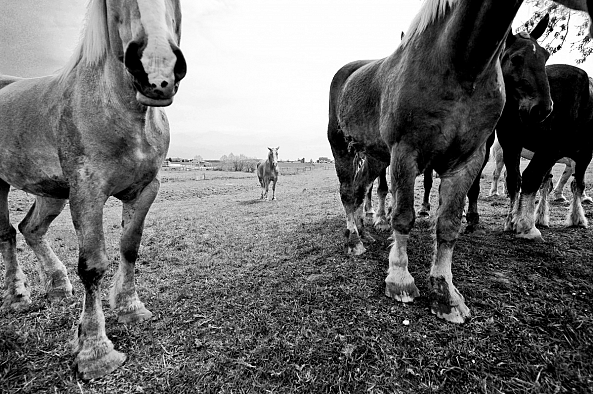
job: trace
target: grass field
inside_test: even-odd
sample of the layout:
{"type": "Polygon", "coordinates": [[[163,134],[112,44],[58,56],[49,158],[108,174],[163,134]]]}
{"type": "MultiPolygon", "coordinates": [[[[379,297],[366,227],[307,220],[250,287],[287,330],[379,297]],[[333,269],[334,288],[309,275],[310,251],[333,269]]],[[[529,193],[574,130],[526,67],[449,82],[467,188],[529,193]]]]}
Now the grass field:
{"type": "MultiPolygon", "coordinates": [[[[19,234],[18,255],[33,287],[33,305],[27,313],[0,312],[0,393],[489,393],[584,393],[593,391],[593,252],[590,229],[566,229],[562,224],[567,207],[553,205],[551,227],[541,230],[546,242],[542,244],[523,241],[501,231],[508,204],[505,198],[486,198],[490,182],[483,181],[479,207],[486,234],[460,236],[454,253],[453,278],[472,311],[472,320],[461,326],[438,321],[430,312],[427,281],[433,245],[430,221],[418,219],[409,242],[410,269],[422,294],[413,304],[402,305],[383,296],[390,234],[371,231],[377,240],[361,257],[347,257],[343,252],[345,221],[334,169],[317,169],[279,177],[276,201],[258,201],[260,190],[255,174],[223,173],[220,178],[200,179],[198,171],[163,175],[166,180],[147,218],[137,269],[138,294],[154,315],[153,320],[132,326],[119,325],[106,300],[110,280],[117,266],[121,203],[109,199],[104,224],[109,256],[113,262],[104,282],[107,333],[117,349],[128,354],[128,361],[111,375],[89,382],[77,382],[69,368],[72,361],[68,344],[81,309],[82,286],[76,275],[77,244],[68,209],[55,221],[48,237],[68,268],[76,292],[73,298],[51,305],[41,295],[33,255],[19,234]]],[[[10,195],[12,222],[22,220],[33,198],[17,191],[10,195]]],[[[436,207],[437,179],[431,200],[436,207]]],[[[422,181],[416,187],[419,207],[422,181]]],[[[590,221],[593,207],[585,207],[590,221]]]]}

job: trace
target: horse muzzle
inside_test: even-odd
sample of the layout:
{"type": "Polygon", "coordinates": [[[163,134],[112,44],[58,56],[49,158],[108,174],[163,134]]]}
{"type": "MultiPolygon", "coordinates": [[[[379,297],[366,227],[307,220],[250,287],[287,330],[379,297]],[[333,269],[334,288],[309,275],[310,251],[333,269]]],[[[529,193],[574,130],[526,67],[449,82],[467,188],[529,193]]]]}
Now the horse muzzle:
{"type": "Polygon", "coordinates": [[[141,60],[144,55],[145,44],[138,41],[131,41],[125,51],[124,60],[124,64],[132,79],[133,85],[136,91],[136,99],[140,104],[148,106],[167,106],[172,104],[174,95],[177,93],[180,80],[184,78],[186,74],[186,63],[181,50],[175,45],[171,43],[172,56],[164,56],[170,54],[166,54],[161,57],[154,56],[155,60],[152,59],[145,63],[149,64],[148,71],[141,60]]]}
{"type": "Polygon", "coordinates": [[[522,122],[530,124],[535,124],[543,122],[553,111],[553,101],[550,99],[549,103],[541,102],[542,103],[537,103],[531,106],[527,105],[521,105],[519,108],[519,114],[522,122]]]}

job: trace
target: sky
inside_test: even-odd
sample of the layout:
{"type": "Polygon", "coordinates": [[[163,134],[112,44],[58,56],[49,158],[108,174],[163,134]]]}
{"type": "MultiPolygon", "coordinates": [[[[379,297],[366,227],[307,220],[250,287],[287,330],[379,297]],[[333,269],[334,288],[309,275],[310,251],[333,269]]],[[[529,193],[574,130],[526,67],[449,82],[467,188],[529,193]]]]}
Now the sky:
{"type": "MultiPolygon", "coordinates": [[[[260,158],[267,157],[267,147],[279,147],[279,160],[314,159],[332,156],[326,133],[327,129],[329,88],[333,75],[343,65],[353,60],[382,58],[391,54],[399,45],[401,33],[406,30],[423,3],[418,0],[181,0],[183,17],[181,47],[188,65],[188,72],[172,105],[166,109],[171,129],[171,141],[168,157],[216,159],[229,154],[260,158]]],[[[86,0],[0,0],[0,73],[28,77],[51,74],[60,69],[68,60],[80,37],[86,6],[86,0]]],[[[573,63],[578,55],[569,52],[568,48],[553,56],[548,63],[573,63]]],[[[525,20],[531,11],[527,7],[520,11],[516,21],[525,20]]],[[[582,67],[593,75],[589,60],[582,67]]]]}

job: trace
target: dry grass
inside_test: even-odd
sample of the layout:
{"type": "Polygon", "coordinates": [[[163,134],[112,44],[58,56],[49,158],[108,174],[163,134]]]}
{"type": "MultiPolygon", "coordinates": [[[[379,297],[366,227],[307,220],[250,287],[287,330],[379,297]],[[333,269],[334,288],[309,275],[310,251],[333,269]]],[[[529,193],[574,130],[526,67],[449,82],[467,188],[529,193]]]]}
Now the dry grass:
{"type": "MultiPolygon", "coordinates": [[[[383,295],[389,243],[386,234],[375,233],[377,240],[361,258],[346,257],[342,249],[345,222],[338,194],[338,184],[334,170],[317,170],[280,178],[275,202],[260,202],[256,176],[209,180],[173,179],[164,184],[147,220],[137,271],[138,294],[155,315],[152,321],[133,326],[118,325],[105,302],[108,337],[130,357],[124,366],[108,376],[91,382],[76,382],[70,370],[71,358],[67,344],[80,311],[82,288],[75,274],[76,250],[75,237],[68,212],[59,217],[49,235],[58,255],[66,262],[77,293],[73,299],[50,305],[39,293],[39,284],[34,284],[34,304],[27,314],[0,313],[0,392],[117,393],[362,393],[527,393],[588,392],[593,386],[593,284],[591,230],[562,228],[565,207],[552,206],[552,228],[542,231],[546,244],[527,243],[501,231],[507,200],[485,198],[489,182],[484,182],[479,208],[487,234],[461,236],[454,255],[454,279],[472,311],[472,321],[461,326],[444,323],[431,315],[427,298],[422,296],[410,305],[394,303],[383,295]]],[[[424,296],[427,292],[432,242],[429,221],[418,220],[410,240],[410,270],[424,296]]],[[[119,202],[109,201],[106,211],[105,230],[113,263],[105,283],[116,268],[120,213],[119,202]]],[[[19,237],[19,256],[31,282],[35,282],[34,257],[19,237]]],[[[11,194],[13,222],[24,216],[27,195],[11,194]]]]}

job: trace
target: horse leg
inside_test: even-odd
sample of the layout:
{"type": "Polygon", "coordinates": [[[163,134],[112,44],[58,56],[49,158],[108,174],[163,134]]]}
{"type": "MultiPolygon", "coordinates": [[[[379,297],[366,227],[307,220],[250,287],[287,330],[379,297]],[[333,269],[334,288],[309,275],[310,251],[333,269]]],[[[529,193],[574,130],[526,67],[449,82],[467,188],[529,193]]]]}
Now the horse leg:
{"type": "Polygon", "coordinates": [[[264,180],[264,188],[263,199],[267,201],[268,199],[268,195],[270,180],[268,177],[265,177],[264,180]]]}
{"type": "Polygon", "coordinates": [[[489,192],[489,196],[499,196],[498,189],[498,184],[501,173],[504,166],[504,161],[503,154],[502,150],[497,150],[499,151],[493,152],[493,158],[495,163],[494,170],[492,176],[492,182],[491,187],[489,192]]]}
{"type": "Polygon", "coordinates": [[[16,255],[16,230],[10,223],[8,205],[8,193],[10,188],[9,184],[0,179],[0,249],[6,269],[5,274],[5,278],[4,295],[2,309],[22,310],[31,304],[29,286],[27,278],[18,263],[16,255]]]}
{"type": "Polygon", "coordinates": [[[522,188],[517,206],[516,217],[516,237],[539,241],[543,241],[541,233],[535,226],[535,217],[536,209],[535,204],[536,194],[543,182],[545,177],[550,171],[556,160],[557,159],[545,152],[538,151],[533,157],[531,161],[523,173],[522,180],[522,188]]]}
{"type": "Polygon", "coordinates": [[[277,178],[274,178],[271,180],[272,184],[272,200],[276,200],[275,195],[275,188],[277,180],[277,178]]]}
{"type": "Polygon", "coordinates": [[[431,209],[430,202],[430,194],[433,182],[432,172],[433,172],[432,168],[427,168],[424,172],[424,192],[422,205],[418,213],[418,217],[428,217],[431,209]]]}
{"type": "Polygon", "coordinates": [[[517,196],[521,186],[522,178],[520,168],[520,164],[521,146],[514,146],[512,147],[507,147],[503,148],[504,164],[506,168],[506,175],[505,179],[507,192],[510,200],[509,209],[505,220],[504,231],[514,231],[516,225],[515,221],[518,201],[517,196]]]}
{"type": "Polygon", "coordinates": [[[545,177],[540,188],[540,199],[538,204],[537,204],[535,216],[535,224],[544,227],[549,227],[550,218],[549,207],[549,195],[553,188],[552,176],[549,172],[545,177]]]}
{"type": "Polygon", "coordinates": [[[109,264],[106,254],[103,229],[103,206],[108,197],[101,192],[95,183],[91,183],[87,188],[81,188],[79,184],[74,184],[70,193],[70,205],[74,226],[79,240],[79,250],[78,273],[85,289],[83,308],[73,342],[73,352],[76,356],[74,363],[74,367],[79,377],[86,380],[100,377],[109,373],[122,365],[126,358],[125,354],[115,350],[111,341],[107,338],[105,330],[105,321],[101,301],[101,282],[109,264]]]}
{"type": "Polygon", "coordinates": [[[260,184],[261,192],[260,199],[264,200],[264,196],[265,186],[263,178],[262,178],[258,176],[258,179],[260,184]]]}
{"type": "Polygon", "coordinates": [[[120,262],[117,273],[115,274],[110,292],[110,307],[118,313],[118,322],[126,324],[140,322],[151,318],[152,314],[139,299],[135,287],[134,272],[144,226],[144,221],[149,209],[156,197],[160,186],[160,181],[155,179],[141,191],[139,195],[132,199],[123,201],[122,214],[122,233],[120,241],[120,262]]]}
{"type": "Polygon", "coordinates": [[[391,188],[393,205],[391,225],[393,230],[393,243],[390,250],[388,275],[385,280],[386,284],[386,296],[405,303],[413,301],[415,297],[419,297],[419,292],[408,269],[407,241],[415,220],[414,201],[414,190],[415,178],[419,171],[416,160],[417,154],[399,143],[394,146],[391,153],[391,188]]]}
{"type": "Polygon", "coordinates": [[[61,212],[65,206],[66,200],[62,199],[55,199],[47,197],[36,197],[36,200],[26,216],[19,225],[19,230],[23,235],[27,243],[34,252],[38,259],[37,266],[41,282],[46,291],[47,297],[51,300],[61,299],[72,295],[72,286],[69,280],[66,268],[53,251],[45,235],[51,223],[61,212]]]}
{"type": "Polygon", "coordinates": [[[562,175],[558,182],[554,188],[553,193],[554,197],[554,201],[558,203],[562,203],[567,202],[566,198],[563,194],[563,190],[568,180],[574,171],[574,161],[570,158],[569,161],[566,165],[562,175]]]}
{"type": "Polygon", "coordinates": [[[469,189],[479,173],[483,165],[486,147],[482,145],[466,162],[451,171],[441,175],[441,181],[439,189],[439,206],[436,213],[436,240],[430,276],[430,281],[432,289],[431,311],[439,317],[454,323],[463,323],[470,314],[469,308],[465,305],[464,298],[453,284],[451,267],[453,250],[458,237],[461,224],[461,218],[465,203],[465,198],[469,189]]]}
{"type": "Polygon", "coordinates": [[[495,134],[493,132],[485,144],[485,156],[481,167],[469,190],[468,195],[469,204],[466,216],[467,225],[465,231],[467,233],[471,233],[480,230],[478,209],[477,204],[480,191],[481,175],[484,168],[488,162],[490,153],[490,149],[494,141],[495,134]]]}
{"type": "Polygon", "coordinates": [[[387,218],[385,203],[386,203],[386,197],[388,193],[388,186],[386,178],[386,168],[383,168],[380,173],[377,191],[378,199],[378,208],[374,215],[374,225],[376,229],[382,231],[386,231],[390,229],[390,224],[387,218]]]}
{"type": "Polygon", "coordinates": [[[367,193],[365,195],[363,205],[363,214],[366,215],[371,216],[376,213],[375,212],[374,208],[373,210],[372,199],[372,194],[373,186],[374,182],[371,182],[368,189],[367,193]]]}
{"type": "Polygon", "coordinates": [[[588,222],[582,206],[582,201],[585,188],[584,176],[587,168],[591,160],[591,155],[581,158],[576,163],[575,167],[574,178],[571,184],[571,190],[573,194],[573,198],[569,208],[569,212],[566,219],[566,226],[588,227],[588,222]]]}

